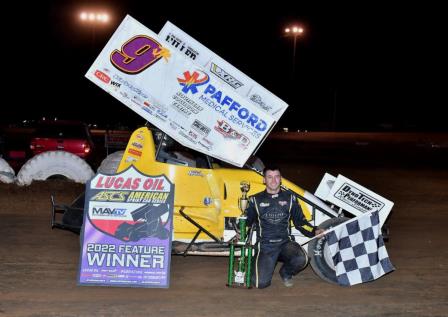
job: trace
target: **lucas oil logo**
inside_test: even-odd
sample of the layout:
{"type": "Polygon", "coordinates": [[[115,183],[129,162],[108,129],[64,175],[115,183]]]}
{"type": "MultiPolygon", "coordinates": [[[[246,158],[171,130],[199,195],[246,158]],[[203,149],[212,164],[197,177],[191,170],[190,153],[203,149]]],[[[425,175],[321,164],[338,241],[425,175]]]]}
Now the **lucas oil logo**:
{"type": "Polygon", "coordinates": [[[194,71],[192,74],[188,71],[187,71],[183,73],[184,77],[182,78],[177,78],[178,81],[181,86],[183,86],[182,92],[186,94],[190,91],[193,94],[197,93],[198,91],[197,87],[208,83],[209,81],[209,77],[207,74],[200,71],[194,71]]]}

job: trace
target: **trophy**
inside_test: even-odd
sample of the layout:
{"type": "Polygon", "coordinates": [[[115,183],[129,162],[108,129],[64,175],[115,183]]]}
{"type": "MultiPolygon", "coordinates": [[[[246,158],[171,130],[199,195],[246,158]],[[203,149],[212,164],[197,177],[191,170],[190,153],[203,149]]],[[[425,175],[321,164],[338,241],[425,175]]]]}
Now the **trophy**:
{"type": "Polygon", "coordinates": [[[230,243],[229,265],[228,272],[228,281],[227,286],[232,287],[240,287],[251,288],[251,265],[253,252],[253,248],[251,241],[252,230],[250,230],[249,239],[246,233],[246,225],[247,219],[246,212],[249,202],[247,195],[250,189],[250,183],[246,181],[242,181],[240,184],[241,196],[238,200],[238,206],[242,213],[238,218],[239,235],[234,239],[230,243]],[[235,256],[235,250],[240,250],[240,256],[235,256]]]}
{"type": "Polygon", "coordinates": [[[242,181],[240,184],[240,189],[242,193],[241,198],[239,198],[239,207],[242,212],[242,215],[245,215],[245,212],[247,208],[249,202],[247,196],[248,191],[249,193],[250,187],[250,183],[246,181],[242,181]]]}

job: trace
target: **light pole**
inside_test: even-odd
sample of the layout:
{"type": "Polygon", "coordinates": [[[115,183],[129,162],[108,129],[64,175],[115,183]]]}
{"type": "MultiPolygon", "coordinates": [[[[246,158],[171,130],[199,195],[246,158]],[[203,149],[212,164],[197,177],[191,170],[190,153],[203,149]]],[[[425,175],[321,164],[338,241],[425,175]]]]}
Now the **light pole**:
{"type": "Polygon", "coordinates": [[[287,37],[293,37],[293,70],[292,72],[293,76],[293,80],[295,76],[296,54],[296,49],[297,37],[302,35],[304,33],[304,29],[302,27],[298,26],[293,26],[285,28],[284,33],[287,37]]]}
{"type": "Polygon", "coordinates": [[[95,11],[91,10],[93,11],[83,11],[79,14],[79,18],[83,24],[91,26],[92,35],[91,37],[91,41],[92,51],[94,50],[95,42],[95,29],[97,25],[103,25],[107,24],[110,20],[110,15],[107,13],[103,11],[95,11]]]}

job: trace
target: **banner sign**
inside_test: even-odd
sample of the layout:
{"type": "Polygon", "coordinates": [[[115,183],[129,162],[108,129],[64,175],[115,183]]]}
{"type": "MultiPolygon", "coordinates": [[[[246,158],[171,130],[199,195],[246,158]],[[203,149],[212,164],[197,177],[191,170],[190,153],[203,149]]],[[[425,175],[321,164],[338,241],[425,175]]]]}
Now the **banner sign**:
{"type": "Polygon", "coordinates": [[[201,66],[194,63],[182,53],[165,44],[150,30],[128,15],[116,31],[87,73],[86,77],[183,145],[240,167],[245,163],[271,130],[276,121],[274,117],[237,92],[227,84],[208,74],[201,66]]]}
{"type": "Polygon", "coordinates": [[[278,121],[289,105],[236,68],[196,40],[173,24],[167,21],[162,29],[159,33],[159,37],[164,41],[168,48],[176,50],[191,60],[197,65],[201,66],[211,78],[213,78],[222,83],[227,87],[232,89],[240,95],[250,100],[252,104],[270,115],[277,121],[278,121]]]}
{"type": "Polygon", "coordinates": [[[359,216],[365,213],[379,211],[380,228],[384,224],[394,204],[393,202],[387,199],[346,177],[342,175],[335,177],[327,172],[323,178],[316,191],[315,195],[320,198],[351,213],[356,216],[359,216]]]}
{"type": "Polygon", "coordinates": [[[86,188],[85,212],[81,235],[82,242],[78,278],[79,285],[88,285],[165,288],[169,287],[169,279],[173,220],[174,186],[165,176],[149,176],[141,173],[132,166],[124,172],[114,175],[97,174],[89,183],[86,188]]]}

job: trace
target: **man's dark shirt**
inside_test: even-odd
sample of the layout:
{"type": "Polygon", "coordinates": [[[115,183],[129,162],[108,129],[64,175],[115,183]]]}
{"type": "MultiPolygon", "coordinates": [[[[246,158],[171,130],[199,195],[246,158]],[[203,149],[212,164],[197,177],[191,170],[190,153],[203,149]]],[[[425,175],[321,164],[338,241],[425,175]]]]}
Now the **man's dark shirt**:
{"type": "Polygon", "coordinates": [[[250,197],[249,201],[249,205],[247,209],[247,223],[249,227],[255,222],[257,228],[258,241],[265,243],[272,243],[290,240],[291,231],[289,225],[291,218],[295,227],[306,236],[310,237],[314,236],[316,228],[307,221],[304,215],[295,195],[288,191],[281,191],[277,194],[268,194],[266,190],[250,197]],[[313,231],[308,231],[301,227],[305,225],[311,227],[313,231]]]}

